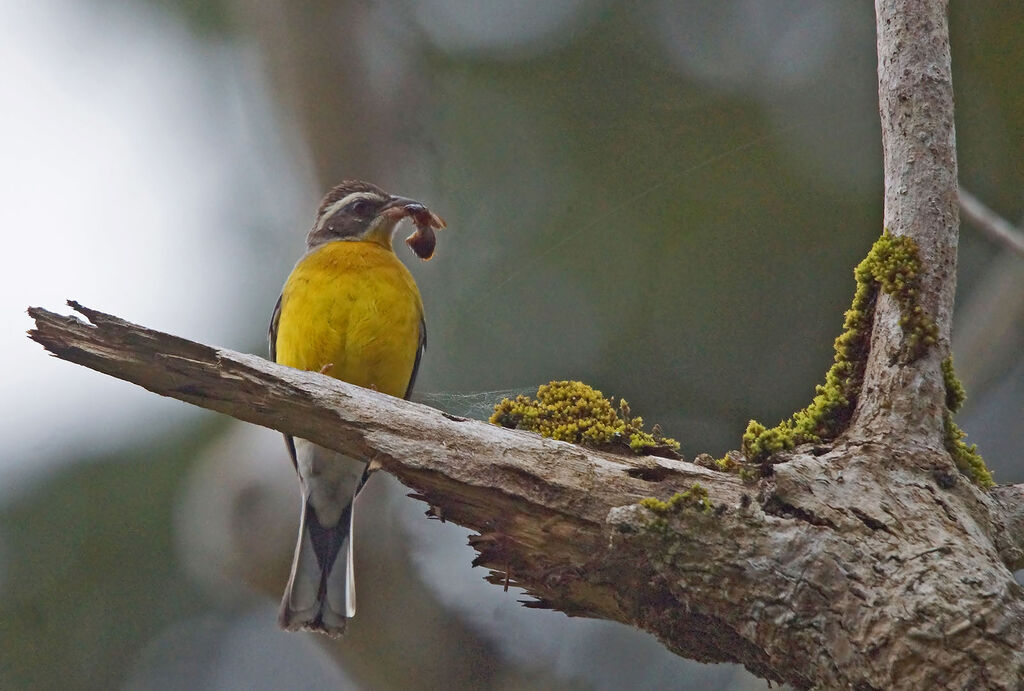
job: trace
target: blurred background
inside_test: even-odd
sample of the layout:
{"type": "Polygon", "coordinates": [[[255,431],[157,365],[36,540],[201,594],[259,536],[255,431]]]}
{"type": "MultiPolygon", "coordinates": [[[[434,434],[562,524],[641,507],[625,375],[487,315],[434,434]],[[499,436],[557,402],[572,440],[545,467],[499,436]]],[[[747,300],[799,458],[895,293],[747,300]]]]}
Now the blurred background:
{"type": "MultiPolygon", "coordinates": [[[[527,391],[553,378],[577,378],[630,401],[633,409],[681,440],[685,456],[734,449],[750,416],[771,424],[806,403],[826,370],[853,290],[852,270],[880,232],[882,189],[872,6],[864,2],[539,0],[480,3],[470,0],[0,0],[0,224],[4,228],[1,428],[6,448],[0,464],[0,688],[396,688],[565,689],[660,688],[765,689],[740,667],[689,663],[629,627],[521,608],[519,595],[485,584],[461,528],[430,521],[396,481],[378,475],[363,496],[356,538],[360,611],[341,643],[277,631],[275,613],[290,562],[298,514],[297,486],[279,435],[173,401],[49,357],[25,338],[28,304],[58,309],[66,298],[198,341],[264,354],[268,317],[325,189],[353,176],[426,202],[449,221],[433,261],[424,264],[399,245],[423,292],[431,340],[417,383],[424,400],[479,417],[507,390],[527,391]]],[[[970,397],[959,419],[1001,482],[1024,482],[1019,450],[1024,446],[1024,263],[967,224],[962,231],[954,351],[970,397]]],[[[952,39],[961,181],[1015,224],[1024,220],[1024,4],[953,1],[952,39]]]]}

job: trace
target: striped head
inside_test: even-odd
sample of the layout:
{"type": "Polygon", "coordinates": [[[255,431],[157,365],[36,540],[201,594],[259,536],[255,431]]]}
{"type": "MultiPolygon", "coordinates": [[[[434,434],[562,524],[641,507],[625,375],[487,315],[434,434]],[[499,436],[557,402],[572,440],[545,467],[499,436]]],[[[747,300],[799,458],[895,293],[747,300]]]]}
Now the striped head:
{"type": "Polygon", "coordinates": [[[324,198],[319,208],[315,222],[307,237],[307,247],[311,249],[332,241],[369,241],[391,248],[394,230],[400,221],[408,215],[416,219],[423,215],[433,216],[421,202],[389,194],[372,183],[355,180],[346,180],[333,188],[324,198]]]}

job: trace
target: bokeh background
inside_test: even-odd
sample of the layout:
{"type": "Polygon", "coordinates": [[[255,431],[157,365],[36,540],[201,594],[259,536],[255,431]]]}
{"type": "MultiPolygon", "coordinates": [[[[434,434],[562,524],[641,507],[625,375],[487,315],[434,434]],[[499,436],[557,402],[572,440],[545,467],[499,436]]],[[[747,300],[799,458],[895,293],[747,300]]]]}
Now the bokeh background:
{"type": "MultiPolygon", "coordinates": [[[[356,537],[360,611],[341,643],[277,631],[274,615],[291,556],[298,511],[297,487],[278,436],[52,359],[24,337],[28,304],[60,309],[66,298],[192,339],[263,354],[268,316],[324,191],[342,178],[359,177],[427,202],[449,222],[430,264],[398,247],[422,287],[431,339],[417,386],[425,401],[481,417],[503,390],[528,390],[552,378],[578,378],[630,401],[633,409],[681,440],[685,455],[734,449],[748,417],[774,422],[804,404],[825,371],[853,288],[852,269],[880,232],[882,189],[872,6],[865,2],[540,0],[482,3],[471,0],[0,0],[0,225],[3,229],[0,431],[0,688],[204,689],[359,688],[601,689],[634,688],[765,689],[765,685],[733,665],[702,665],[671,656],[651,637],[621,625],[523,609],[518,594],[484,584],[463,529],[429,520],[393,479],[378,476],[362,499],[356,537]]],[[[959,420],[1002,482],[1023,482],[1024,263],[967,225],[962,233],[954,351],[970,397],[959,420]]],[[[964,185],[1014,223],[1024,219],[1024,4],[953,0],[952,41],[961,178],[964,185]]]]}

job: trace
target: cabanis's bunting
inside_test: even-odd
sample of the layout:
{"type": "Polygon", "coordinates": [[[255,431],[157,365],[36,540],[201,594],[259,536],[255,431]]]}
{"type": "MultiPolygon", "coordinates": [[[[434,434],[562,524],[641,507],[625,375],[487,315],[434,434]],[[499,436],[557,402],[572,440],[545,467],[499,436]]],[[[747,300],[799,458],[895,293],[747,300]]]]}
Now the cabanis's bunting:
{"type": "MultiPolygon", "coordinates": [[[[412,276],[393,251],[392,236],[401,219],[411,216],[417,229],[406,241],[421,259],[430,259],[435,243],[434,230],[444,227],[443,221],[418,202],[386,193],[373,184],[346,180],[331,190],[322,201],[307,240],[307,250],[289,275],[273,313],[269,334],[270,356],[275,362],[300,369],[320,372],[344,381],[395,396],[409,397],[427,339],[422,301],[412,276]]],[[[354,502],[368,475],[366,460],[347,456],[286,435],[285,441],[299,477],[302,500],[301,524],[290,576],[278,617],[282,628],[340,635],[355,612],[355,586],[353,572],[352,525],[354,502]]]]}

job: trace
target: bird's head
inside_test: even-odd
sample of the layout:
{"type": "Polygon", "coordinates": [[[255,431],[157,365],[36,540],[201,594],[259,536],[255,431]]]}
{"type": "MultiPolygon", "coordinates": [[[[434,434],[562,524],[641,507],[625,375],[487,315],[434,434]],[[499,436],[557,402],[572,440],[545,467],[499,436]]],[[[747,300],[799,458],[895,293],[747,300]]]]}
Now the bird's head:
{"type": "MultiPolygon", "coordinates": [[[[418,234],[422,232],[423,218],[428,226],[443,227],[443,222],[418,201],[393,195],[370,183],[356,180],[347,180],[334,187],[324,198],[319,208],[314,225],[307,237],[307,247],[311,249],[332,241],[355,241],[374,242],[391,250],[394,230],[400,221],[409,215],[417,222],[418,234]]],[[[421,253],[413,243],[411,235],[410,244],[421,258],[430,258],[421,253]]],[[[431,242],[430,251],[434,248],[431,242]]]]}

